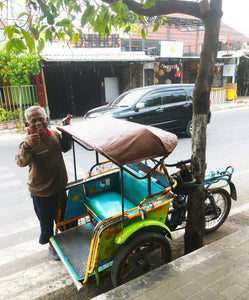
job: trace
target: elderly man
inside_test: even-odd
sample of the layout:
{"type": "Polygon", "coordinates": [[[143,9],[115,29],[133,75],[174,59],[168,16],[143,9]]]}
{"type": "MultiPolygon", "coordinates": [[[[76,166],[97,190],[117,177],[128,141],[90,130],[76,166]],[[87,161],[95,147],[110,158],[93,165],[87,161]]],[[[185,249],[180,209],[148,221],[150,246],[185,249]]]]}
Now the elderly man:
{"type": "MultiPolygon", "coordinates": [[[[17,164],[21,167],[29,166],[29,175],[27,184],[33,200],[34,209],[40,222],[41,234],[40,233],[39,243],[44,244],[49,243],[49,253],[52,259],[58,260],[58,256],[52,246],[49,242],[49,238],[54,234],[54,216],[56,211],[59,195],[63,192],[68,180],[62,153],[68,151],[71,147],[71,137],[65,134],[60,135],[57,131],[48,129],[48,118],[44,109],[38,106],[33,106],[24,111],[28,126],[28,133],[20,145],[18,153],[15,159],[17,164]]],[[[63,122],[67,125],[70,124],[70,116],[63,122]]]]}

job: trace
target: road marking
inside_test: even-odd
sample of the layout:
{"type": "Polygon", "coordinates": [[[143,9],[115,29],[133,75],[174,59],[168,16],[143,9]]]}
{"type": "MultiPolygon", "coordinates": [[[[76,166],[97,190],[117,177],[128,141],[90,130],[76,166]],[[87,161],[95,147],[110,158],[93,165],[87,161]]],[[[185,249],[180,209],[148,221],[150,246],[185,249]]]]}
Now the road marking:
{"type": "Polygon", "coordinates": [[[0,299],[26,299],[36,299],[46,297],[48,296],[48,292],[53,295],[53,292],[57,291],[61,288],[71,288],[72,280],[68,274],[68,273],[61,263],[57,261],[47,260],[42,263],[7,276],[1,278],[0,285],[0,299]]]}
{"type": "Polygon", "coordinates": [[[3,173],[5,174],[0,174],[0,180],[2,180],[16,177],[16,174],[14,173],[3,173]]]}
{"type": "Polygon", "coordinates": [[[38,243],[38,239],[35,239],[18,245],[6,248],[2,250],[0,250],[0,258],[1,256],[0,266],[9,263],[14,262],[15,260],[24,258],[39,252],[43,250],[42,246],[38,243]]]}
{"type": "Polygon", "coordinates": [[[0,238],[6,237],[15,234],[20,233],[20,232],[39,227],[39,222],[36,217],[32,217],[32,218],[27,219],[13,223],[3,226],[0,227],[0,238]]]}
{"type": "Polygon", "coordinates": [[[239,176],[247,174],[249,174],[249,170],[243,170],[241,171],[237,171],[239,172],[235,171],[232,176],[234,177],[235,176],[239,176]]]}
{"type": "Polygon", "coordinates": [[[246,204],[238,206],[239,207],[232,208],[229,215],[234,215],[240,213],[242,213],[248,210],[249,210],[249,203],[246,203],[246,204]]]}
{"type": "Polygon", "coordinates": [[[9,182],[0,183],[0,189],[6,188],[19,186],[23,184],[22,181],[18,180],[14,180],[9,182]]]}

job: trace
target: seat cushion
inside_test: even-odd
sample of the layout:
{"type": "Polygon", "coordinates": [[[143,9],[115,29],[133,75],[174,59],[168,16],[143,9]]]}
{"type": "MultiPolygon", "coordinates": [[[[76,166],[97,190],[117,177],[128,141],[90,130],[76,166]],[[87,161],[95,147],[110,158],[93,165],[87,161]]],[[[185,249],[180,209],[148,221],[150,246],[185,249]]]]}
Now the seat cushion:
{"type": "MultiPolygon", "coordinates": [[[[85,201],[84,203],[102,220],[113,216],[121,213],[122,211],[122,201],[121,194],[115,191],[111,191],[103,193],[92,196],[88,196],[85,201]]],[[[124,198],[124,211],[134,208],[134,204],[131,202],[126,198],[124,198]]]]}

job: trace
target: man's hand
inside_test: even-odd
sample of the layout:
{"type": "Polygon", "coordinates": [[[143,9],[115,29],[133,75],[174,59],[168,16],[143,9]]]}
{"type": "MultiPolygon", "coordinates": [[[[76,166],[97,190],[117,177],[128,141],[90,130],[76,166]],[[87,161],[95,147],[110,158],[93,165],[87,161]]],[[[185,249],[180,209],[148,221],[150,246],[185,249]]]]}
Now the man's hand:
{"type": "Polygon", "coordinates": [[[40,144],[41,140],[40,141],[40,137],[38,133],[30,134],[29,128],[28,130],[28,134],[25,139],[25,141],[27,145],[27,146],[32,148],[40,144]]]}
{"type": "Polygon", "coordinates": [[[66,116],[62,121],[62,125],[70,125],[70,121],[72,116],[71,114],[67,114],[67,118],[66,116]]]}

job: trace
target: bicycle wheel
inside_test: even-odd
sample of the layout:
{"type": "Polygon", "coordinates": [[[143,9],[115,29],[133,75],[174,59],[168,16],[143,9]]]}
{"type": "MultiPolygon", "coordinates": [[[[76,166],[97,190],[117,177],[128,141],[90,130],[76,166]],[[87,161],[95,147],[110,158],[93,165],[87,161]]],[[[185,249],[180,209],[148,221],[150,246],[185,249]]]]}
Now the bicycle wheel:
{"type": "Polygon", "coordinates": [[[224,222],[228,216],[231,208],[231,198],[229,194],[225,189],[219,188],[218,189],[210,190],[210,195],[206,198],[204,206],[205,206],[205,233],[209,233],[214,231],[218,229],[224,222]],[[213,206],[211,200],[209,199],[213,196],[213,197],[216,207],[213,206]]]}
{"type": "Polygon", "coordinates": [[[121,246],[115,258],[111,271],[111,279],[114,286],[115,287],[127,282],[170,261],[171,259],[171,250],[170,245],[168,241],[163,234],[156,232],[151,231],[149,232],[143,232],[139,234],[141,235],[136,235],[127,242],[121,246]]]}

